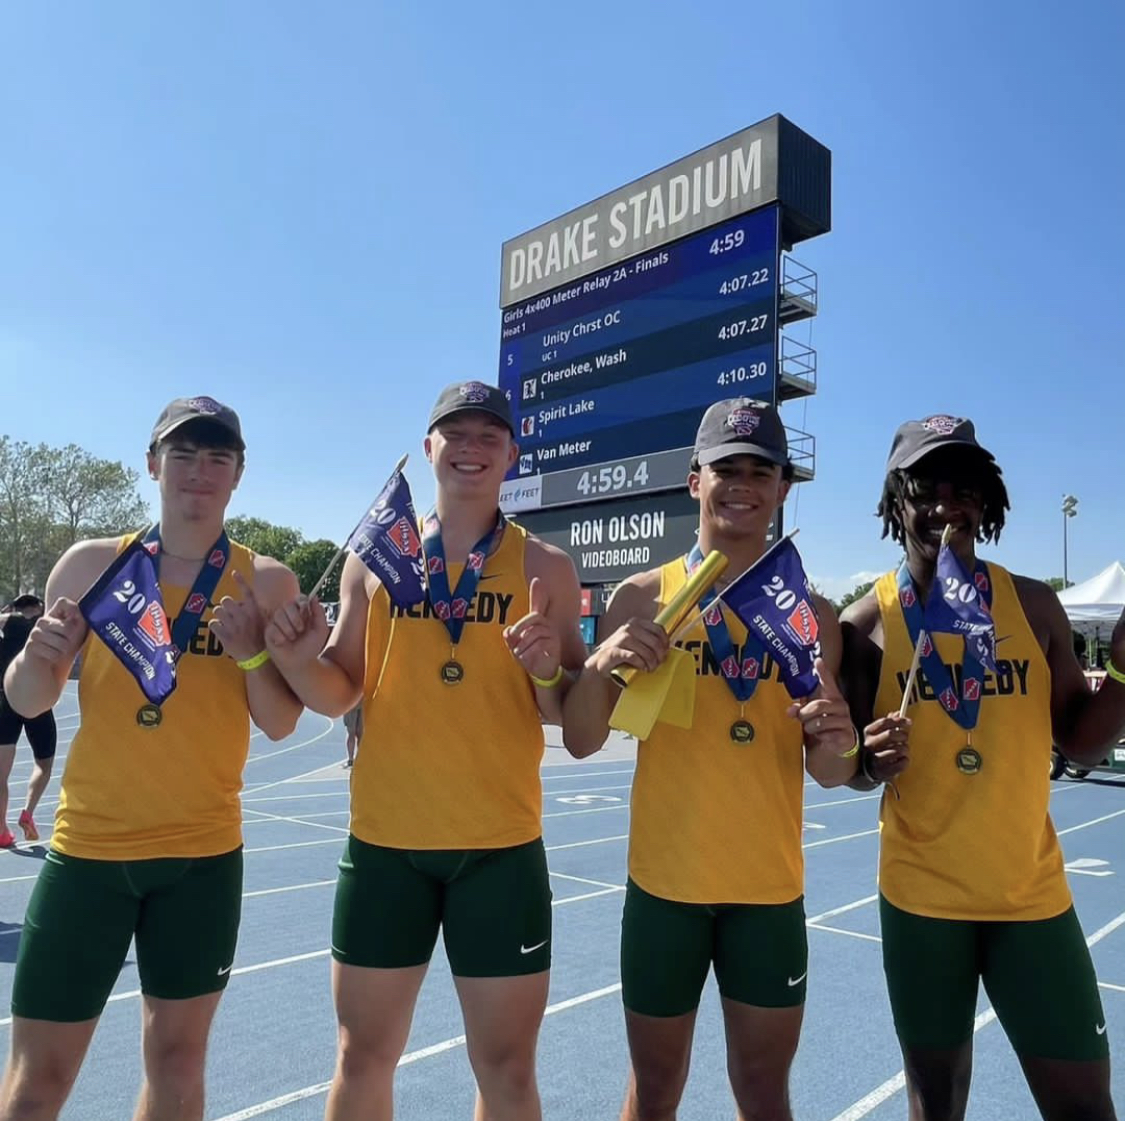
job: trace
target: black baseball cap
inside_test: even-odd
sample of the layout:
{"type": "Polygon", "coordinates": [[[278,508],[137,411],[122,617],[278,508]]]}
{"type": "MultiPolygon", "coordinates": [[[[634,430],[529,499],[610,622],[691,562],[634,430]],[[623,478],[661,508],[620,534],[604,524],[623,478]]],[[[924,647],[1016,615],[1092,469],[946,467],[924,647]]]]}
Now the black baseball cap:
{"type": "Polygon", "coordinates": [[[498,387],[487,385],[479,381],[453,383],[442,390],[432,410],[428,427],[429,432],[440,422],[458,413],[469,411],[478,411],[488,413],[504,424],[514,437],[515,426],[508,398],[498,387]]]}
{"type": "Polygon", "coordinates": [[[238,450],[245,451],[239,418],[233,409],[207,396],[174,399],[162,412],[152,430],[150,449],[183,425],[191,421],[203,419],[219,425],[233,436],[238,450]]]}
{"type": "Polygon", "coordinates": [[[718,401],[711,405],[704,414],[697,433],[693,458],[701,467],[735,455],[753,455],[785,467],[790,463],[786,433],[777,409],[769,403],[744,397],[718,401]]]}
{"type": "Polygon", "coordinates": [[[895,433],[887,464],[887,472],[908,468],[932,452],[942,447],[958,446],[975,450],[991,461],[995,458],[977,440],[973,423],[969,419],[943,414],[937,414],[915,421],[908,421],[901,425],[895,433]]]}
{"type": "Polygon", "coordinates": [[[8,607],[15,609],[20,609],[28,607],[44,607],[43,600],[37,595],[33,593],[24,593],[12,600],[8,607]]]}

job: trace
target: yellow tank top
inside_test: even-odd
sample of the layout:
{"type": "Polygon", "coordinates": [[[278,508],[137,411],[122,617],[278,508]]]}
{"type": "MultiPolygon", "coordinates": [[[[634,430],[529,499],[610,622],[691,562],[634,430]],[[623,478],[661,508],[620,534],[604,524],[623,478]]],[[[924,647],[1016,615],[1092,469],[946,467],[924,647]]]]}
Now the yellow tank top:
{"type": "MultiPolygon", "coordinates": [[[[100,640],[91,637],[83,650],[79,682],[80,725],[66,762],[51,846],[65,854],[85,858],[123,861],[162,857],[204,857],[232,851],[241,844],[240,789],[249,746],[250,720],[244,675],[205,626],[212,613],[209,607],[177,666],[177,688],[163,706],[162,724],[154,728],[140,728],[135,714],[146,701],[135,680],[100,640]]],[[[242,596],[231,574],[236,567],[252,583],[254,553],[232,541],[230,559],[212,599],[242,596]]],[[[175,619],[186,599],[189,588],[160,585],[168,618],[175,619]]]]}
{"type": "MultiPolygon", "coordinates": [[[[503,630],[529,611],[528,581],[524,564],[526,531],[508,522],[497,550],[487,559],[455,653],[444,623],[433,615],[428,602],[402,611],[392,607],[384,587],[369,602],[363,711],[364,735],[352,774],[351,833],[366,843],[406,849],[500,848],[525,843],[541,836],[541,787],[539,769],[544,749],[544,736],[532,684],[504,641],[503,630]],[[465,674],[459,685],[444,684],[440,669],[452,656],[462,665],[465,674]]],[[[462,566],[449,565],[449,585],[455,589],[462,566]]]]}
{"type": "MultiPolygon", "coordinates": [[[[989,564],[997,644],[997,672],[985,674],[977,725],[971,743],[983,762],[975,775],[960,772],[956,755],[966,746],[968,735],[943,709],[922,669],[918,674],[917,699],[911,707],[910,765],[896,781],[902,800],[887,791],[882,802],[880,890],[899,909],[931,917],[980,921],[1035,920],[1054,916],[1069,908],[1071,897],[1048,805],[1051,743],[1050,675],[1045,656],[1026,619],[1010,575],[1001,566],[989,564]]],[[[875,584],[885,638],[875,713],[897,712],[914,652],[898,596],[896,573],[887,573],[875,584]]],[[[952,670],[959,693],[964,641],[959,635],[934,635],[937,653],[952,670]]]]}
{"type": "MultiPolygon", "coordinates": [[[[679,642],[695,659],[696,687],[693,728],[689,730],[658,722],[649,738],[640,744],[633,787],[629,853],[629,876],[647,892],[667,899],[693,903],[788,903],[803,893],[802,813],[804,758],[801,724],[785,714],[791,701],[771,657],[765,656],[758,688],[745,706],[744,717],[754,726],[754,739],[745,745],[732,741],[729,729],[740,713],[740,704],[727,684],[701,621],[679,642]]],[[[687,579],[684,561],[679,558],[661,567],[660,604],[666,605],[687,579]]],[[[740,657],[747,630],[729,610],[723,613],[740,657]]]]}

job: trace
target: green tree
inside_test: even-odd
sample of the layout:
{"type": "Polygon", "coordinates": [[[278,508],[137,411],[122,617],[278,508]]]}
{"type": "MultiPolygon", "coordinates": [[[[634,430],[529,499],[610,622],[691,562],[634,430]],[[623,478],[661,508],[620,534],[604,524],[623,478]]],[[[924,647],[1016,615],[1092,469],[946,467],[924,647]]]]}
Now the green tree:
{"type": "MultiPolygon", "coordinates": [[[[298,578],[302,593],[308,594],[336,555],[339,548],[334,543],[325,539],[302,543],[287,556],[285,562],[298,578]]],[[[336,563],[318,594],[320,600],[328,602],[337,602],[340,597],[340,574],[343,564],[342,559],[336,563]]]]}
{"type": "Polygon", "coordinates": [[[1052,577],[1046,579],[1045,582],[1056,592],[1062,591],[1067,586],[1062,577],[1052,577]]]}
{"type": "Polygon", "coordinates": [[[60,552],[80,539],[114,535],[141,528],[148,520],[148,508],[137,491],[139,476],[137,471],[118,462],[98,458],[73,443],[62,448],[49,450],[47,458],[46,493],[52,521],[58,533],[60,552]]]}
{"type": "Polygon", "coordinates": [[[137,490],[139,475],[119,462],[97,458],[76,445],[54,448],[42,443],[35,446],[0,435],[0,598],[26,590],[42,591],[51,570],[63,552],[81,538],[113,535],[142,527],[147,519],[147,509],[137,490]]]}
{"type": "Polygon", "coordinates": [[[51,530],[50,510],[46,495],[46,483],[50,450],[44,443],[35,446],[0,435],[0,599],[6,601],[23,590],[41,590],[52,562],[45,549],[51,530]]]}
{"type": "Polygon", "coordinates": [[[302,533],[298,530],[290,527],[275,525],[261,518],[246,516],[236,516],[226,519],[226,529],[230,537],[261,555],[269,556],[288,564],[287,559],[299,546],[305,543],[302,533]]]}
{"type": "Polygon", "coordinates": [[[868,581],[858,585],[850,592],[845,594],[841,599],[837,605],[837,613],[841,613],[844,609],[867,594],[874,587],[874,581],[868,581]]]}

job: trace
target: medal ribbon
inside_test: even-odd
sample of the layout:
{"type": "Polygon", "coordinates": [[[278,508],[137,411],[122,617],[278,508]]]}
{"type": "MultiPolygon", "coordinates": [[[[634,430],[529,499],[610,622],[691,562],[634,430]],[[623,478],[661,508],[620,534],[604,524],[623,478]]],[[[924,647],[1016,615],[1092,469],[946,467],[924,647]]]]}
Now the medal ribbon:
{"type": "Polygon", "coordinates": [[[502,513],[498,511],[495,523],[470,551],[455,590],[451,594],[441,534],[440,522],[435,509],[426,518],[424,523],[423,550],[425,558],[429,596],[434,613],[444,623],[454,647],[459,642],[463,629],[467,612],[478,587],[486,559],[506,521],[502,513]]]}
{"type": "MultiPolygon", "coordinates": [[[[961,727],[970,733],[978,721],[985,670],[980,661],[970,654],[966,645],[961,664],[961,691],[958,695],[952,676],[938,653],[928,631],[922,647],[921,664],[942,708],[961,727]]],[[[913,647],[917,644],[919,636],[925,629],[924,613],[921,601],[904,561],[898,572],[897,579],[900,603],[913,647]]],[[[974,583],[986,606],[991,610],[992,602],[992,587],[985,564],[978,560],[973,573],[974,583]]]]}
{"type": "MultiPolygon", "coordinates": [[[[211,548],[202,566],[179,614],[172,624],[171,636],[173,645],[181,655],[185,652],[218,585],[229,560],[230,550],[229,540],[224,530],[211,548]]],[[[142,538],[142,545],[157,558],[161,548],[159,523],[155,523],[142,538]]]]}
{"type": "MultiPolygon", "coordinates": [[[[745,703],[753,696],[759,683],[766,651],[764,644],[753,634],[748,633],[740,663],[723,614],[721,602],[714,603],[718,594],[713,587],[702,598],[699,606],[712,648],[718,658],[723,676],[728,686],[739,701],[745,703]]],[[[684,559],[689,574],[695,571],[704,559],[698,543],[684,559]]]]}

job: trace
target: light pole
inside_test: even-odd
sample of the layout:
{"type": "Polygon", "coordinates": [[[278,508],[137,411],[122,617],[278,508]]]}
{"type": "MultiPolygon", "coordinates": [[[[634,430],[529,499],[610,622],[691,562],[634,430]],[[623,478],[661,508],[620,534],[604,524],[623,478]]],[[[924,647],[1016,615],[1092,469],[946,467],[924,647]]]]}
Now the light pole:
{"type": "Polygon", "coordinates": [[[1077,515],[1078,498],[1072,495],[1064,495],[1061,509],[1063,514],[1063,558],[1064,580],[1064,589],[1069,587],[1068,572],[1067,525],[1068,519],[1077,515]]]}

